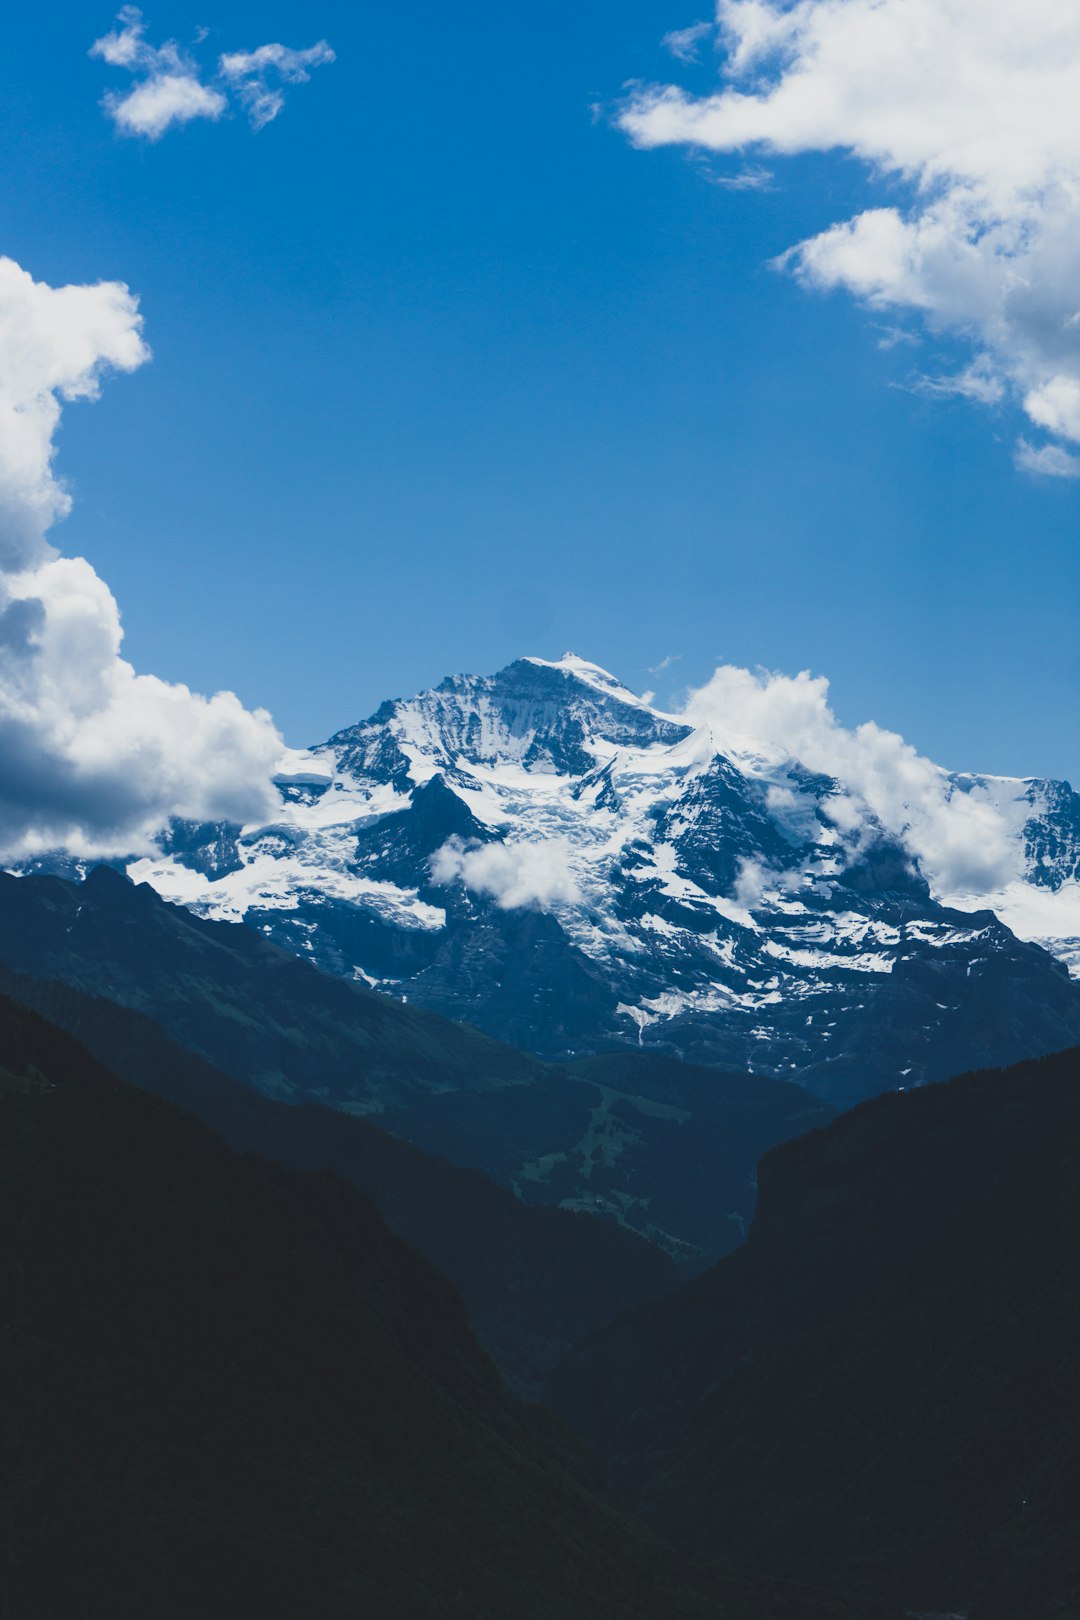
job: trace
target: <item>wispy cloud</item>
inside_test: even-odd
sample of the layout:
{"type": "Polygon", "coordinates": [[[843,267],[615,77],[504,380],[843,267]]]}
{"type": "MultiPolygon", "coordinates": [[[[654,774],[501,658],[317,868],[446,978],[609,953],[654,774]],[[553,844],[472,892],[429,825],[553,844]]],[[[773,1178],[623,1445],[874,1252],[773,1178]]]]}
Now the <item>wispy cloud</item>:
{"type": "Polygon", "coordinates": [[[878,340],[877,347],[885,352],[900,346],[918,346],[920,339],[916,334],[903,327],[895,325],[884,325],[877,328],[881,335],[878,340]]]}
{"type": "Polygon", "coordinates": [[[714,94],[696,95],[672,83],[636,88],[621,111],[620,125],[641,148],[683,143],[696,151],[782,157],[813,151],[845,151],[865,161],[869,186],[888,188],[880,206],[870,206],[794,246],[781,262],[809,288],[846,290],[876,312],[909,311],[935,331],[949,330],[972,345],[977,369],[938,389],[987,404],[995,387],[1052,436],[1080,445],[1080,122],[1080,8],[1053,0],[1028,0],[1019,33],[1015,0],[718,0],[717,23],[724,78],[714,94]]]}
{"type": "Polygon", "coordinates": [[[1015,449],[1014,458],[1015,464],[1019,470],[1041,477],[1073,479],[1080,478],[1080,458],[1059,445],[1051,444],[1036,447],[1024,439],[1020,439],[1015,449]]]}
{"type": "Polygon", "coordinates": [[[913,391],[936,397],[951,397],[962,398],[987,406],[999,405],[1006,396],[1006,385],[988,356],[980,356],[961,372],[951,375],[920,375],[912,385],[913,391]]]}
{"type": "Polygon", "coordinates": [[[760,165],[750,165],[733,172],[718,171],[709,164],[703,164],[702,169],[705,179],[711,184],[724,189],[735,191],[765,191],[773,189],[774,175],[772,171],[760,165]]]}
{"type": "MultiPolygon", "coordinates": [[[[93,43],[90,54],[135,76],[137,82],[125,93],[109,91],[101,103],[121,133],[157,141],[169,128],[203,118],[216,122],[229,109],[231,93],[243,106],[254,129],[261,129],[282,111],[285,86],[309,81],[311,68],[334,61],[334,53],[325,40],[300,51],[277,43],[220,55],[215,70],[206,70],[190,51],[172,39],[157,47],[146,39],[146,25],[140,8],[127,5],[119,12],[115,29],[93,43]]],[[[195,44],[203,44],[206,34],[201,30],[195,44]]]]}
{"type": "Polygon", "coordinates": [[[702,21],[685,28],[673,30],[664,36],[662,44],[677,60],[688,63],[698,59],[701,47],[713,32],[713,24],[708,21],[702,21]]]}
{"type": "Polygon", "coordinates": [[[253,127],[259,129],[278,116],[284,104],[284,85],[309,82],[311,68],[335,61],[335,54],[324,39],[304,50],[294,50],[277,43],[264,45],[252,51],[243,51],[221,55],[219,66],[222,77],[233,86],[246,109],[253,127]]]}

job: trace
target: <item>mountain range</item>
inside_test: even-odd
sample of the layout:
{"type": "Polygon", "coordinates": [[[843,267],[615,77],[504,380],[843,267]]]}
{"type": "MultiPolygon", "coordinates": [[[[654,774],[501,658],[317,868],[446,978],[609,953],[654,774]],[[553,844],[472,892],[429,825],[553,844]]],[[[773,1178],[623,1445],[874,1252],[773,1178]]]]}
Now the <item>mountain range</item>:
{"type": "Polygon", "coordinates": [[[935,787],[1009,844],[999,890],[952,892],[919,838],[845,780],[764,743],[662,713],[594,665],[523,660],[490,678],[456,678],[286,761],[272,825],[172,825],[156,854],[93,865],[55,856],[0,876],[0,1141],[3,1247],[0,1592],[13,1620],[275,1615],[646,1620],[1072,1620],[1080,1603],[1077,1371],[1080,988],[1072,923],[1080,818],[1068,784],[940,775],[935,787]]]}
{"type": "Polygon", "coordinates": [[[954,895],[853,787],[769,743],[662,713],[596,666],[570,655],[555,663],[523,658],[491,677],[454,677],[412,699],[393,701],[317,748],[292,753],[279,774],[280,815],[262,826],[173,824],[158,853],[122,864],[132,878],[211,919],[241,921],[328,971],[478,1028],[501,1040],[555,1062],[619,1048],[669,1053],[693,1063],[792,1080],[842,1107],[882,1091],[1062,1048],[1080,1039],[1080,987],[1067,970],[1080,959],[1080,798],[1067,783],[941,774],[941,791],[991,813],[1015,848],[1015,876],[992,891],[954,895]]]}

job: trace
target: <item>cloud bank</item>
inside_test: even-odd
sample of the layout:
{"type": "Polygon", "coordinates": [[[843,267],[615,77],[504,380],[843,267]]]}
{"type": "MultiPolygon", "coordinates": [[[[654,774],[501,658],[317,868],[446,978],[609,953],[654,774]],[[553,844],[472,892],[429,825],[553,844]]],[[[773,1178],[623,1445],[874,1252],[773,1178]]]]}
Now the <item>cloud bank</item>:
{"type": "Polygon", "coordinates": [[[61,558],[48,538],[49,526],[68,511],[71,498],[54,472],[55,435],[64,401],[94,399],[107,370],[132,371],[149,359],[135,298],[119,283],[54,288],[37,281],[10,259],[0,259],[0,857],[9,861],[53,847],[88,856],[139,852],[172,816],[243,821],[269,814],[275,802],[270,779],[282,742],[265,711],[248,712],[231,692],[208,698],[134,670],[120,655],[122,632],[117,603],[86,560],[61,558]]]}
{"type": "Polygon", "coordinates": [[[901,841],[938,892],[957,895],[990,893],[1021,874],[1022,850],[1003,814],[979,791],[957,792],[946,771],[921,755],[900,736],[869,722],[851,730],[840,725],[828,701],[829,682],[804,671],[794,677],[721,665],[704,687],[691,691],[683,714],[693,725],[710,724],[721,740],[733,734],[779,747],[811,771],[836,778],[845,790],[826,802],[825,809],[839,830],[851,832],[862,823],[865,806],[887,832],[901,841]]]}
{"type": "Polygon", "coordinates": [[[556,838],[537,841],[496,842],[469,847],[457,838],[453,838],[432,856],[431,874],[437,883],[449,884],[459,879],[473,892],[493,899],[498,907],[506,910],[533,907],[549,910],[554,903],[579,903],[583,897],[570,869],[571,847],[567,840],[556,838]]]}
{"type": "MultiPolygon", "coordinates": [[[[892,195],[791,248],[781,261],[809,287],[846,290],[875,311],[913,311],[933,329],[956,334],[970,345],[981,392],[956,388],[988,404],[1008,395],[1051,438],[1080,444],[1080,84],[1080,8],[1055,0],[899,0],[719,0],[715,27],[727,81],[713,95],[695,96],[672,84],[637,88],[619,117],[623,128],[639,147],[683,144],[715,152],[787,155],[836,150],[863,160],[879,188],[892,195]]],[[[1061,458],[1035,459],[1037,451],[1022,462],[1028,471],[1061,474],[1061,458]]]]}
{"type": "Polygon", "coordinates": [[[218,60],[215,83],[207,83],[195,57],[173,40],[155,48],[146,40],[146,25],[139,7],[128,5],[118,13],[116,29],[93,43],[89,54],[135,75],[137,82],[127,93],[108,92],[102,105],[121,133],[157,141],[169,128],[201,118],[217,121],[229,108],[229,94],[233,93],[247,112],[253,129],[259,130],[276,117],[284,105],[284,85],[308,82],[311,68],[334,61],[334,53],[325,40],[301,51],[274,42],[252,50],[221,54],[218,60]]]}

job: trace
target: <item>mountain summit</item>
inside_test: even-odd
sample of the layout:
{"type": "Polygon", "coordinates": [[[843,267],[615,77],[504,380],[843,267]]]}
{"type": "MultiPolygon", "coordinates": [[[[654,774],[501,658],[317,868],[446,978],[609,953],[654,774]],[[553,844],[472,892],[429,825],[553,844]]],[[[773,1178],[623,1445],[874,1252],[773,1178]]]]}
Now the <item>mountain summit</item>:
{"type": "Polygon", "coordinates": [[[888,827],[851,785],[769,742],[659,711],[598,666],[569,653],[556,662],[524,657],[492,676],[455,676],[412,698],[391,701],[315,749],[291,752],[279,775],[280,814],[264,826],[173,826],[160,855],[128,865],[129,875],[208,916],[245,921],[329,971],[358,979],[552,1058],[629,1045],[666,1050],[696,1061],[795,1079],[837,1102],[941,1077],[978,1064],[1018,1059],[1080,1041],[1080,986],[1067,973],[1080,925],[1070,914],[1080,859],[1080,798],[1066,784],[941,774],[944,790],[982,805],[1016,844],[1016,876],[1007,893],[950,897],[920,865],[902,831],[888,827]],[[1052,903],[1058,960],[1037,941],[1052,903]]]}

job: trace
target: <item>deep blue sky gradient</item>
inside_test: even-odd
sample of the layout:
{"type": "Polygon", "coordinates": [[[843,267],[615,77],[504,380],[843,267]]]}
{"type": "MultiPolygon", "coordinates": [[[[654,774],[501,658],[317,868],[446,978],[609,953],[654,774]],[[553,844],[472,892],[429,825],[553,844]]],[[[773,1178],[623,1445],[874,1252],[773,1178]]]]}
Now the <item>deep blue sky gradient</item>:
{"type": "Polygon", "coordinates": [[[63,1],[9,15],[0,78],[0,249],[51,283],[121,277],[141,295],[154,363],[66,413],[59,461],[78,502],[56,541],[88,556],[119,597],[135,665],[208,691],[224,685],[271,709],[292,742],[309,742],[450,671],[488,671],[525,652],[579,651],[667,701],[722,660],[828,674],[842,720],[877,719],[951,767],[1080,777],[1080,489],[1014,471],[1015,414],[919,397],[906,385],[955,361],[940,341],[880,349],[881,324],[846,300],[809,295],[766,262],[795,241],[881,195],[841,156],[777,163],[771,192],[726,190],[682,152],[636,153],[605,116],[627,79],[673,75],[659,37],[696,19],[673,0],[557,0],[539,7],[206,1],[206,10],[147,0],[151,38],[211,28],[205,51],[328,37],[339,59],[292,92],[281,118],[255,137],[241,119],[171,131],[156,146],[116,137],[97,102],[124,78],[85,54],[112,8],[63,1]]]}

